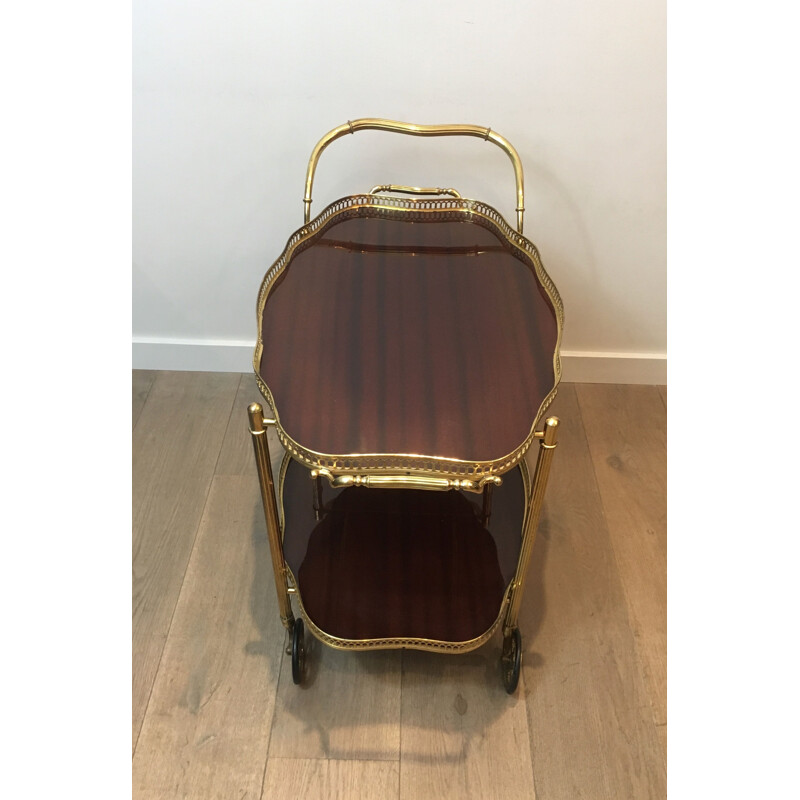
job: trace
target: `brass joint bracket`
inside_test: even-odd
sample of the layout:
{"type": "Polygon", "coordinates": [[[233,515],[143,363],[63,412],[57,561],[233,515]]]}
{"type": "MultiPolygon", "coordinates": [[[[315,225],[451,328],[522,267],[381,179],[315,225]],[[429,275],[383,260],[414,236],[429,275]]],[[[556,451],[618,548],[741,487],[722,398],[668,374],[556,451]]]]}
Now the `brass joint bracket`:
{"type": "Polygon", "coordinates": [[[540,447],[546,449],[554,449],[557,445],[557,432],[560,422],[558,418],[554,417],[550,417],[545,421],[545,426],[543,430],[534,432],[534,438],[540,440],[540,447]]]}
{"type": "Polygon", "coordinates": [[[248,414],[250,425],[250,433],[255,436],[264,433],[266,427],[277,425],[277,420],[273,418],[265,418],[263,415],[263,409],[260,403],[253,403],[248,406],[248,414]]]}

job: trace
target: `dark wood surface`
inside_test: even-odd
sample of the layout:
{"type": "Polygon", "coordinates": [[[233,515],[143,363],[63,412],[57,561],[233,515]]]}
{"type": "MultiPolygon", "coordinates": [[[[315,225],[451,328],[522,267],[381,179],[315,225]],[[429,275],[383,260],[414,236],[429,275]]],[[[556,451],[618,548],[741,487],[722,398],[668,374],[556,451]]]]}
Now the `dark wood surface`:
{"type": "Polygon", "coordinates": [[[262,321],[263,350],[260,373],[273,395],[284,431],[300,445],[324,454],[413,454],[480,461],[496,460],[514,451],[528,436],[542,401],[554,385],[553,357],[558,333],[555,313],[531,266],[518,258],[512,247],[488,229],[468,221],[408,221],[363,217],[340,220],[293,258],[266,301],[262,321]]]}
{"type": "Polygon", "coordinates": [[[519,468],[509,472],[494,493],[492,516],[487,530],[479,519],[481,497],[453,491],[379,490],[356,487],[334,490],[326,486],[322,496],[326,511],[319,523],[315,520],[312,502],[312,483],[308,471],[296,462],[290,462],[283,488],[285,516],[284,548],[287,561],[297,579],[303,604],[310,618],[327,633],[343,638],[358,639],[401,637],[426,638],[454,642],[472,640],[485,632],[498,616],[506,587],[513,577],[519,553],[524,505],[523,485],[519,468]]]}

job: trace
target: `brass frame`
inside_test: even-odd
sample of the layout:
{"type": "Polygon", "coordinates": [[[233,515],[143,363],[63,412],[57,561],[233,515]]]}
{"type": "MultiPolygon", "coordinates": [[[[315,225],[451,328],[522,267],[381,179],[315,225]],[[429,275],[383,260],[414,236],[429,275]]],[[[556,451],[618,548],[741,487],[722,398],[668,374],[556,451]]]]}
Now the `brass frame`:
{"type": "Polygon", "coordinates": [[[536,436],[541,441],[532,486],[527,504],[526,517],[523,524],[523,539],[516,574],[511,586],[510,602],[503,627],[504,639],[504,652],[508,649],[512,632],[517,627],[518,617],[539,521],[543,505],[544,495],[549,476],[552,458],[557,444],[557,436],[560,420],[556,417],[551,417],[546,420],[544,431],[536,436]]]}
{"type": "Polygon", "coordinates": [[[249,428],[254,449],[268,536],[281,621],[287,630],[294,628],[294,618],[289,597],[288,572],[283,555],[281,528],[266,432],[267,426],[275,424],[275,420],[264,418],[262,406],[258,403],[251,403],[248,409],[249,428]]]}
{"type": "Polygon", "coordinates": [[[400,647],[458,653],[469,651],[485,644],[502,622],[504,656],[511,652],[553,454],[556,447],[559,419],[548,417],[542,432],[535,428],[555,396],[561,376],[560,351],[564,312],[560,295],[544,269],[536,246],[523,236],[524,192],[522,164],[515,149],[501,136],[487,128],[470,125],[423,126],[380,119],[359,119],[335,128],[319,140],[309,160],[304,199],[304,226],[291,236],[283,252],[264,277],[256,306],[258,338],[253,360],[257,383],[275,418],[265,419],[260,403],[250,404],[248,411],[282,624],[291,632],[295,623],[289,594],[296,594],[300,612],[312,633],[323,642],[338,649],[387,649],[400,647]],[[524,443],[502,458],[487,463],[418,454],[321,454],[300,446],[283,430],[272,394],[258,373],[263,349],[260,321],[269,292],[295,252],[304,249],[310,239],[340,218],[371,214],[397,219],[467,219],[490,229],[511,244],[517,256],[532,268],[556,310],[557,338],[553,359],[554,386],[543,400],[524,443]],[[394,487],[483,492],[483,517],[486,521],[491,513],[492,487],[501,483],[500,475],[519,464],[526,498],[519,559],[513,580],[507,587],[497,619],[483,635],[463,643],[414,638],[347,640],[325,633],[307,616],[296,580],[283,557],[283,532],[286,524],[283,506],[283,484],[288,465],[293,458],[310,469],[315,511],[318,517],[322,476],[336,486],[394,487]],[[315,170],[322,150],[339,137],[365,129],[382,130],[420,136],[470,135],[494,142],[506,152],[514,165],[517,195],[517,233],[492,206],[462,198],[455,190],[383,185],[373,187],[372,193],[343,198],[329,205],[312,222],[310,218],[311,194],[315,170]],[[265,429],[273,424],[286,452],[280,470],[277,498],[265,429]],[[424,194],[450,194],[454,199],[419,200],[375,195],[384,191],[424,194]],[[532,483],[523,457],[535,438],[541,442],[532,483]]]}

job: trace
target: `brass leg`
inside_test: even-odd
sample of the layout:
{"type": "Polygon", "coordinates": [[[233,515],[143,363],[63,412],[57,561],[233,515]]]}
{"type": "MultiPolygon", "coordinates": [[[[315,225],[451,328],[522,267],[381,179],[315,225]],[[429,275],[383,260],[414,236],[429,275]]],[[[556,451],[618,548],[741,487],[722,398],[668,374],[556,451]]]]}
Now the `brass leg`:
{"type": "Polygon", "coordinates": [[[536,434],[540,441],[540,447],[530,495],[520,555],[512,589],[510,601],[503,628],[504,642],[504,652],[511,647],[512,642],[511,637],[517,626],[518,617],[527,574],[533,548],[554,450],[557,444],[558,418],[552,416],[546,420],[543,434],[536,434]]]}
{"type": "Polygon", "coordinates": [[[274,420],[265,420],[262,407],[259,403],[253,403],[248,408],[248,414],[263,503],[281,620],[284,626],[291,631],[295,622],[288,593],[287,576],[283,555],[278,513],[273,476],[266,434],[266,425],[274,424],[274,420]]]}

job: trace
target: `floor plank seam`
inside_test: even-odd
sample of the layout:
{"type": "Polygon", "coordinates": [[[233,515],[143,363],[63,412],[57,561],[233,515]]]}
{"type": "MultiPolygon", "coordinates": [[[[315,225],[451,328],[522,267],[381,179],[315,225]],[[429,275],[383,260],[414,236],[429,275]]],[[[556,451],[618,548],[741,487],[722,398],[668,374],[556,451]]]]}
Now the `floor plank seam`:
{"type": "Polygon", "coordinates": [[[199,532],[204,520],[212,485],[214,481],[213,473],[208,482],[202,509],[193,539],[192,544],[181,581],[181,588],[177,595],[175,603],[171,614],[170,621],[159,656],[158,664],[151,685],[134,746],[132,758],[135,758],[139,740],[147,718],[154,688],[161,670],[164,652],[171,633],[176,611],[184,588],[186,576],[194,554],[199,532]]]}
{"type": "MultiPolygon", "coordinates": [[[[576,390],[575,395],[589,454],[594,481],[600,502],[605,524],[609,534],[610,553],[616,567],[625,600],[625,617],[632,636],[639,676],[646,691],[650,712],[650,716],[654,729],[658,728],[656,709],[654,705],[647,676],[644,659],[639,646],[635,628],[631,618],[631,604],[629,590],[619,563],[617,551],[611,531],[606,507],[606,503],[597,474],[596,466],[594,457],[589,446],[589,435],[586,428],[581,401],[580,391],[576,390]]],[[[662,762],[666,764],[666,754],[662,751],[662,762]]]]}
{"type": "Polygon", "coordinates": [[[136,427],[141,419],[145,409],[148,400],[153,387],[155,383],[158,379],[158,375],[157,373],[148,387],[146,395],[141,408],[132,427],[132,432],[135,431],[136,427]]]}
{"type": "Polygon", "coordinates": [[[221,438],[219,449],[212,473],[213,476],[217,476],[217,471],[221,455],[225,444],[232,419],[235,412],[236,401],[242,381],[244,377],[244,373],[240,374],[236,389],[233,394],[229,416],[224,433],[221,438]]]}
{"type": "Polygon", "coordinates": [[[311,761],[330,762],[353,763],[365,762],[370,763],[385,764],[398,763],[398,759],[383,759],[358,756],[350,758],[323,756],[270,756],[268,760],[275,761],[311,761]]]}
{"type": "Polygon", "coordinates": [[[261,792],[259,797],[263,799],[267,771],[270,759],[273,758],[270,754],[273,736],[275,721],[277,714],[278,699],[279,695],[278,693],[284,662],[286,659],[285,653],[287,645],[287,639],[286,630],[284,627],[284,640],[281,648],[278,669],[278,674],[275,683],[275,697],[273,705],[272,719],[270,725],[270,730],[266,747],[266,755],[264,769],[262,776],[261,792]]]}
{"type": "Polygon", "coordinates": [[[531,729],[531,725],[530,718],[532,714],[532,710],[528,705],[528,699],[532,693],[528,693],[524,672],[520,670],[521,687],[522,695],[525,706],[525,722],[527,730],[527,737],[529,745],[532,787],[533,793],[532,800],[537,800],[536,783],[536,775],[533,742],[533,733],[531,729]]]}

